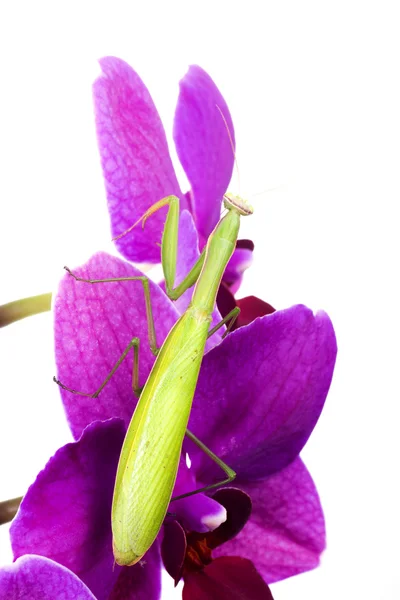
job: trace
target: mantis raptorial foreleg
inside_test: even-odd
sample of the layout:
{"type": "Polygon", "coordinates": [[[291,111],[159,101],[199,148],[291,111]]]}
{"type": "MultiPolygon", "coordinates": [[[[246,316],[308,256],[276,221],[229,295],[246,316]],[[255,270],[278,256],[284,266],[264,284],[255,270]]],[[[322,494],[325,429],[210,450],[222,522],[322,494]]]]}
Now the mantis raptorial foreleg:
{"type": "Polygon", "coordinates": [[[161,245],[161,260],[166,286],[166,293],[171,300],[177,300],[187,290],[195,284],[199,276],[205,257],[205,248],[193,266],[180,284],[174,287],[177,261],[178,234],[179,218],[179,199],[174,196],[168,196],[155,203],[131,227],[118,236],[113,239],[116,240],[127,234],[141,222],[143,228],[146,221],[151,215],[168,204],[168,210],[163,233],[161,245]]]}

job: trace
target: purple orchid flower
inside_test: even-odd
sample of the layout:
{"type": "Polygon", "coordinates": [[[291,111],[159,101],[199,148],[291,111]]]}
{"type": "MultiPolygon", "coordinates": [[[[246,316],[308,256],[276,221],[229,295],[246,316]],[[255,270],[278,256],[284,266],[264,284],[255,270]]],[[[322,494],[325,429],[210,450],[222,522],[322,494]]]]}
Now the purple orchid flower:
{"type": "MultiPolygon", "coordinates": [[[[211,497],[202,493],[173,503],[162,534],[140,563],[131,568],[115,566],[112,552],[110,518],[112,492],[122,440],[136,403],[130,387],[131,359],[125,361],[97,400],[74,396],[62,390],[63,404],[76,442],[62,447],[43,469],[25,496],[10,532],[17,568],[15,581],[23,581],[32,597],[76,598],[78,582],[82,589],[80,597],[101,599],[160,598],[161,547],[165,566],[175,580],[184,579],[183,598],[273,598],[266,584],[317,566],[325,542],[323,516],[315,485],[298,455],[316,423],[330,385],[336,353],[335,335],[328,317],[299,306],[253,321],[256,316],[271,314],[275,310],[261,300],[243,299],[241,329],[205,356],[189,427],[237,471],[239,488],[223,488],[211,497]],[[38,585],[29,583],[36,569],[50,576],[38,578],[38,585]],[[41,556],[18,558],[33,552],[41,556]]],[[[98,133],[113,232],[116,236],[139,218],[151,203],[172,192],[181,198],[183,211],[180,222],[178,282],[194,262],[219,216],[220,201],[232,173],[233,157],[225,127],[214,105],[221,107],[233,139],[233,129],[227,105],[206,72],[193,66],[181,83],[174,133],[178,153],[193,189],[187,195],[180,192],[172,166],[161,122],[146,88],[133,70],[119,59],[102,59],[103,75],[94,86],[98,133]]],[[[56,353],[59,378],[74,389],[93,393],[134,335],[145,341],[147,329],[142,288],[132,283],[98,286],[80,285],[66,275],[55,303],[56,353]]],[[[150,220],[151,226],[119,241],[119,249],[128,260],[159,262],[159,254],[154,242],[160,239],[164,214],[150,220]]],[[[188,443],[184,445],[193,462],[190,470],[182,459],[174,493],[180,494],[221,478],[215,467],[188,443]]],[[[159,344],[188,304],[190,292],[173,305],[158,286],[151,284],[152,301],[159,344]]],[[[85,278],[124,277],[141,274],[129,265],[100,253],[75,273],[85,278]]],[[[225,273],[225,286],[231,298],[241,283],[241,275],[251,259],[252,243],[242,240],[225,273]]],[[[140,378],[146,380],[154,359],[145,343],[141,345],[140,378]]],[[[0,573],[0,586],[14,594],[8,567],[0,573]]],[[[208,344],[209,350],[221,340],[217,334],[208,344]]]]}
{"type": "MultiPolygon", "coordinates": [[[[170,157],[165,133],[158,113],[147,89],[135,71],[122,60],[112,57],[100,59],[102,73],[93,86],[98,139],[105,182],[113,237],[119,235],[139,219],[152,204],[166,196],[174,194],[181,199],[181,210],[190,210],[199,236],[200,251],[219,219],[222,199],[231,178],[234,160],[229,134],[234,144],[234,129],[228,107],[222,95],[208,74],[198,66],[192,66],[180,83],[180,90],[174,121],[174,139],[178,155],[192,189],[185,194],[180,189],[170,157]],[[226,125],[216,107],[220,109],[225,119],[226,125]]],[[[115,242],[124,258],[134,262],[160,263],[160,251],[156,243],[160,241],[165,217],[165,208],[156,214],[147,222],[145,232],[139,227],[115,242]]],[[[253,247],[251,242],[242,241],[232,257],[224,278],[234,294],[239,289],[244,270],[251,264],[253,247]]]]}
{"type": "MultiPolygon", "coordinates": [[[[98,600],[160,598],[161,542],[167,567],[174,578],[184,577],[183,598],[232,598],[240,580],[248,579],[247,597],[270,599],[268,584],[315,567],[325,546],[324,518],[315,485],[299,456],[320,415],[330,384],[336,356],[336,343],[332,324],[325,313],[314,313],[300,305],[259,318],[235,331],[205,354],[188,427],[237,472],[234,489],[222,490],[212,497],[200,494],[172,503],[165,529],[139,564],[123,568],[113,565],[110,517],[112,493],[121,444],[136,402],[131,389],[132,357],[125,360],[97,399],[75,396],[62,390],[62,397],[70,427],[77,441],[58,450],[26,494],[11,528],[11,540],[15,559],[31,552],[55,561],[79,577],[98,600]],[[252,512],[242,499],[244,495],[251,498],[252,512]]],[[[146,345],[147,328],[142,288],[137,282],[90,285],[77,282],[66,274],[61,283],[55,303],[56,357],[59,377],[68,387],[89,393],[97,389],[133,336],[141,338],[140,379],[145,382],[154,360],[146,345]]],[[[192,461],[190,470],[182,459],[174,492],[200,487],[222,478],[214,464],[189,442],[184,446],[192,461]]],[[[125,262],[101,253],[75,272],[82,277],[122,277],[138,275],[138,271],[125,262]]],[[[179,314],[157,284],[150,283],[158,343],[162,342],[179,314]]]]}

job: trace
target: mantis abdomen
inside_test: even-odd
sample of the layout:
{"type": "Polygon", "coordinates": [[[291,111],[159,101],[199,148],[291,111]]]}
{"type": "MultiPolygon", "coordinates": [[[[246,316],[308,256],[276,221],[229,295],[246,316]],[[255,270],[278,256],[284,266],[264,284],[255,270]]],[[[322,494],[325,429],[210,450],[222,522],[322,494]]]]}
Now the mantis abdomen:
{"type": "Polygon", "coordinates": [[[166,513],[175,481],[180,458],[182,443],[188,421],[211,319],[207,314],[192,306],[180,318],[167,336],[141,395],[124,442],[119,463],[113,506],[113,519],[118,518],[118,526],[113,528],[113,541],[115,557],[119,564],[135,564],[153,542],[160,526],[166,513]],[[161,498],[159,489],[166,491],[161,498]]]}

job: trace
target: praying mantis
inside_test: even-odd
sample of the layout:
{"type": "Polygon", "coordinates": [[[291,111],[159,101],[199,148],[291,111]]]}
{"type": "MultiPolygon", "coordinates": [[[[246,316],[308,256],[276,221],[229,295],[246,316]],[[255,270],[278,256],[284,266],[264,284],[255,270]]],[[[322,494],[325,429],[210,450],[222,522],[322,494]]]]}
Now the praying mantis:
{"type": "MultiPolygon", "coordinates": [[[[192,268],[180,284],[174,288],[178,242],[179,200],[176,196],[169,196],[153,204],[137,222],[119,236],[125,235],[141,222],[144,228],[146,220],[155,212],[168,204],[168,211],[161,242],[161,260],[167,295],[172,300],[178,299],[184,292],[195,284],[191,303],[172,328],[161,347],[157,349],[148,282],[146,276],[122,279],[141,279],[145,295],[150,347],[156,359],[144,387],[140,391],[138,379],[138,361],[139,341],[137,337],[132,340],[106,379],[92,397],[97,397],[128,353],[133,347],[134,359],[132,387],[140,396],[123,443],[117,471],[112,507],[113,552],[117,564],[128,566],[138,562],[154,542],[167,512],[176,478],[185,434],[221,467],[227,476],[224,480],[171,499],[175,500],[228,483],[234,479],[235,473],[187,429],[190,412],[207,339],[227,322],[226,336],[240,311],[236,307],[214,327],[210,329],[217,293],[223,274],[236,246],[241,216],[251,215],[254,209],[237,195],[225,194],[223,200],[226,211],[210,235],[203,251],[192,268]]],[[[119,280],[91,280],[79,278],[67,269],[76,280],[95,283],[119,280]]],[[[56,380],[64,389],[74,392],[56,380]]]]}

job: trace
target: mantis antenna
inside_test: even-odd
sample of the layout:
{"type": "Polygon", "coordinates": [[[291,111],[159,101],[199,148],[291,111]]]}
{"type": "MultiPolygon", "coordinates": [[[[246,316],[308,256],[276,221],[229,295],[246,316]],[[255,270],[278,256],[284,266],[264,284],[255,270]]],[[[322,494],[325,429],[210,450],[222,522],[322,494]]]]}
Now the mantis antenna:
{"type": "Polygon", "coordinates": [[[228,124],[224,115],[220,107],[217,104],[215,105],[220,114],[225,126],[227,132],[231,147],[234,158],[235,167],[237,175],[238,180],[238,184],[239,196],[240,194],[241,189],[240,182],[240,175],[239,170],[238,163],[235,151],[235,147],[229,128],[228,124]]]}

